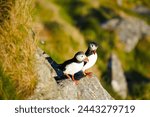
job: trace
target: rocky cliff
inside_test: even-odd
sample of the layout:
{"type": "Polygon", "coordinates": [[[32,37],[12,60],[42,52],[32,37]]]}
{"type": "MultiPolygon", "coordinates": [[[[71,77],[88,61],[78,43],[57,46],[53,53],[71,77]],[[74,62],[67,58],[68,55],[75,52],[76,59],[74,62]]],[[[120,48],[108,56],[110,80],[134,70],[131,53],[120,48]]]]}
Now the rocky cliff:
{"type": "Polygon", "coordinates": [[[38,74],[38,80],[36,88],[33,95],[28,99],[37,99],[46,100],[44,99],[51,100],[55,100],[59,99],[72,100],[108,100],[113,99],[110,95],[103,87],[96,76],[94,75],[90,78],[85,77],[80,79],[79,82],[79,84],[77,85],[70,79],[63,79],[58,81],[57,82],[55,78],[56,78],[58,73],[53,68],[46,58],[45,57],[42,50],[38,49],[36,54],[37,62],[36,70],[38,74]]]}

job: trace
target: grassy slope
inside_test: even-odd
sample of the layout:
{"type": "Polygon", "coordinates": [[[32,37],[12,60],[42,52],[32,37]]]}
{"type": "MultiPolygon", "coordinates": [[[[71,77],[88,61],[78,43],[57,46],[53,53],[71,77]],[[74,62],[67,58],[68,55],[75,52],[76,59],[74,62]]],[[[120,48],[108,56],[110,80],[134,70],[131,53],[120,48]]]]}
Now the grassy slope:
{"type": "Polygon", "coordinates": [[[36,83],[36,75],[34,71],[34,65],[33,67],[34,62],[35,44],[32,37],[31,33],[31,21],[32,23],[31,13],[32,1],[28,0],[8,0],[6,1],[0,1],[1,14],[0,30],[1,35],[0,36],[0,66],[0,99],[23,99],[32,94],[34,88],[36,83]]]}

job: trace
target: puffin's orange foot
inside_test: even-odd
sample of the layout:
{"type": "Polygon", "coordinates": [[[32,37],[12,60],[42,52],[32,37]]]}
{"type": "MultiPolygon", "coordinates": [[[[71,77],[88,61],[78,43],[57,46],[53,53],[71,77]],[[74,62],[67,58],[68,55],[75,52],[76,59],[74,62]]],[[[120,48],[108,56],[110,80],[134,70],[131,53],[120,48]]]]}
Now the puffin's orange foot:
{"type": "Polygon", "coordinates": [[[79,84],[78,80],[74,80],[75,85],[78,85],[79,84]]]}
{"type": "Polygon", "coordinates": [[[88,75],[88,78],[92,78],[93,73],[91,72],[87,72],[85,73],[87,77],[88,75]]]}
{"type": "Polygon", "coordinates": [[[72,75],[72,79],[77,86],[79,84],[78,80],[75,80],[74,75],[72,75]]]}

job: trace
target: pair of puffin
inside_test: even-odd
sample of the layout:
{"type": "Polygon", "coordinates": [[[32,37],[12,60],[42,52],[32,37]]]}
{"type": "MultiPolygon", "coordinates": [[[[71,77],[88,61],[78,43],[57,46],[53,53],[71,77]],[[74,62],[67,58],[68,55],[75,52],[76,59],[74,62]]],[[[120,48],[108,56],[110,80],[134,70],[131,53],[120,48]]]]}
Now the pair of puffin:
{"type": "Polygon", "coordinates": [[[76,83],[74,84],[78,84],[79,83],[75,80],[74,75],[76,73],[82,70],[85,76],[86,75],[91,75],[91,72],[87,72],[87,69],[91,68],[96,62],[97,58],[97,53],[96,51],[98,47],[98,44],[94,42],[93,42],[89,43],[89,45],[87,51],[85,53],[82,51],[77,52],[72,59],[70,59],[61,64],[60,65],[59,69],[61,69],[63,71],[64,75],[68,76],[66,77],[70,79],[71,78],[70,75],[72,76],[72,80],[76,83]]]}

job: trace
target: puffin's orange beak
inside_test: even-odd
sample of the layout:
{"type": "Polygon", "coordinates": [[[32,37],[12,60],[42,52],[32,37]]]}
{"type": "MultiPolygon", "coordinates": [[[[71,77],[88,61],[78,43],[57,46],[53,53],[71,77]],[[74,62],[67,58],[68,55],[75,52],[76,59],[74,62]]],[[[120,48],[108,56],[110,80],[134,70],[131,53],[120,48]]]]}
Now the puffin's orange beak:
{"type": "Polygon", "coordinates": [[[89,62],[89,59],[87,57],[83,60],[86,62],[89,62]]]}
{"type": "Polygon", "coordinates": [[[93,50],[93,53],[96,54],[96,50],[93,50]]]}

